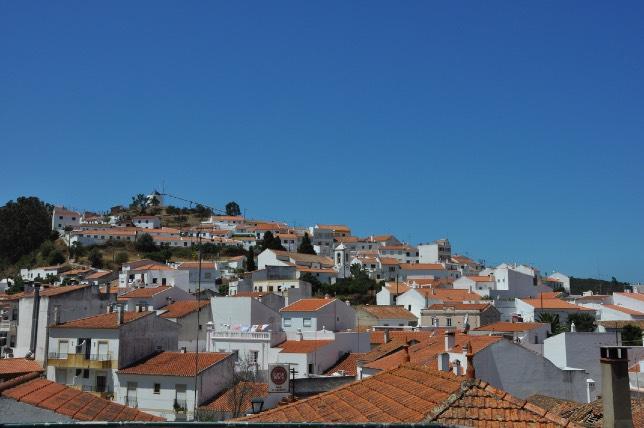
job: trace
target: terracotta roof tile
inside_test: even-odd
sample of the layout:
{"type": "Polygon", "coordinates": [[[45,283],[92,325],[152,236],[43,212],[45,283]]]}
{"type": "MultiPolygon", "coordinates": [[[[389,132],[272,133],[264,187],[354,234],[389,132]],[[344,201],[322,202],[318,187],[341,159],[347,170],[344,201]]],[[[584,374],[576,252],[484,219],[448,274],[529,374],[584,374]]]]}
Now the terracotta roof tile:
{"type": "Polygon", "coordinates": [[[541,299],[537,298],[522,298],[521,301],[537,309],[543,308],[544,309],[555,309],[559,310],[580,311],[594,311],[596,310],[575,305],[559,299],[555,298],[545,298],[541,299]]]}
{"type": "MultiPolygon", "coordinates": [[[[157,375],[164,376],[195,376],[196,353],[192,352],[162,352],[152,356],[145,360],[118,371],[118,373],[123,374],[157,375]]],[[[229,353],[201,352],[198,357],[199,373],[227,358],[234,354],[229,353]]]]}
{"type": "Polygon", "coordinates": [[[482,311],[493,305],[486,303],[473,304],[453,302],[454,303],[448,303],[434,304],[428,307],[427,310],[433,310],[442,311],[451,309],[460,310],[473,310],[482,311]]]}
{"type": "Polygon", "coordinates": [[[458,393],[449,398],[444,404],[433,411],[430,421],[446,424],[454,424],[481,427],[501,427],[505,426],[524,427],[532,426],[549,427],[556,427],[577,426],[565,419],[547,412],[536,405],[517,398],[501,390],[493,388],[477,380],[465,382],[458,393]]]}
{"type": "Polygon", "coordinates": [[[138,288],[126,293],[119,296],[119,299],[140,298],[149,298],[166,291],[173,287],[169,286],[158,286],[156,287],[150,287],[138,288]]]}
{"type": "Polygon", "coordinates": [[[397,369],[384,372],[355,383],[288,405],[269,410],[243,419],[252,422],[352,422],[421,422],[430,410],[459,388],[460,380],[452,374],[419,367],[403,366],[397,369]]]}
{"type": "Polygon", "coordinates": [[[80,391],[61,384],[42,379],[26,379],[24,382],[4,389],[3,385],[9,385],[11,381],[0,384],[2,396],[13,399],[77,419],[86,421],[95,420],[110,421],[115,420],[116,416],[125,412],[121,409],[128,409],[128,417],[118,420],[132,420],[143,415],[148,420],[164,421],[164,419],[121,405],[85,392],[80,391]]]}
{"type": "Polygon", "coordinates": [[[336,299],[314,298],[308,298],[306,299],[301,299],[281,309],[280,308],[280,312],[314,312],[319,310],[323,307],[327,305],[336,301],[336,299]]]}
{"type": "Polygon", "coordinates": [[[318,349],[333,343],[333,340],[287,340],[276,346],[276,348],[280,348],[282,353],[310,353],[318,350],[318,349]]]}
{"type": "MultiPolygon", "coordinates": [[[[55,296],[83,289],[88,287],[88,285],[74,285],[72,286],[58,286],[45,288],[41,288],[39,293],[41,297],[48,297],[55,296]]],[[[33,291],[28,293],[23,293],[21,297],[29,298],[33,297],[33,291]]]]}
{"type": "Polygon", "coordinates": [[[416,321],[417,317],[412,313],[406,309],[402,306],[390,305],[363,305],[356,308],[359,311],[363,311],[378,319],[403,319],[411,321],[416,321]]]}
{"type": "Polygon", "coordinates": [[[186,300],[182,301],[178,301],[164,307],[163,309],[168,310],[160,315],[160,316],[164,318],[180,318],[192,313],[196,312],[198,308],[204,308],[210,304],[209,300],[186,300]]]}
{"type": "Polygon", "coordinates": [[[22,358],[5,358],[0,360],[0,375],[5,375],[26,373],[31,372],[42,372],[43,368],[39,364],[33,360],[29,360],[22,358]]]}
{"type": "Polygon", "coordinates": [[[402,270],[445,270],[444,266],[440,264],[426,263],[404,263],[400,265],[402,270]]]}
{"type": "MultiPolygon", "coordinates": [[[[50,328],[77,328],[100,329],[115,329],[119,328],[117,321],[118,312],[112,312],[83,318],[66,322],[61,324],[54,324],[50,325],[50,328]]],[[[155,312],[147,311],[142,312],[124,311],[123,314],[123,325],[149,315],[155,314],[155,312]]]]}
{"type": "Polygon", "coordinates": [[[604,304],[603,307],[606,307],[610,309],[624,313],[629,315],[638,316],[644,316],[644,313],[619,305],[608,304],[604,304]]]}
{"type": "Polygon", "coordinates": [[[530,322],[500,322],[502,321],[490,324],[473,329],[475,331],[493,331],[508,332],[527,331],[541,328],[550,325],[546,323],[530,322]]]}
{"type": "Polygon", "coordinates": [[[335,373],[343,370],[346,376],[357,376],[357,361],[366,354],[364,353],[348,353],[343,356],[334,366],[328,369],[325,373],[327,375],[331,375],[335,373]]]}
{"type": "Polygon", "coordinates": [[[226,390],[212,401],[200,407],[200,409],[213,411],[226,412],[233,412],[238,411],[244,415],[252,406],[251,399],[257,397],[264,397],[268,396],[268,384],[264,383],[248,382],[239,382],[233,387],[226,390]]]}

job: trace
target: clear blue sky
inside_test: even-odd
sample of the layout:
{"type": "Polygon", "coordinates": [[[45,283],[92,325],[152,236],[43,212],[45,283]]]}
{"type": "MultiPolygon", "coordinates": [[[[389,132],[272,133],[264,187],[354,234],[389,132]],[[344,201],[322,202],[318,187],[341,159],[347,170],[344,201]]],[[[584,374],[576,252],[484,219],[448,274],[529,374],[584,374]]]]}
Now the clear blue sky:
{"type": "Polygon", "coordinates": [[[5,1],[0,4],[0,204],[21,195],[36,195],[49,202],[94,211],[129,202],[131,195],[165,185],[166,190],[217,206],[236,199],[250,217],[271,218],[302,224],[346,222],[359,235],[389,232],[414,243],[448,236],[456,250],[496,263],[504,261],[534,263],[544,271],[555,269],[576,275],[644,281],[644,3],[640,1],[378,2],[338,1],[169,2],[5,1]]]}

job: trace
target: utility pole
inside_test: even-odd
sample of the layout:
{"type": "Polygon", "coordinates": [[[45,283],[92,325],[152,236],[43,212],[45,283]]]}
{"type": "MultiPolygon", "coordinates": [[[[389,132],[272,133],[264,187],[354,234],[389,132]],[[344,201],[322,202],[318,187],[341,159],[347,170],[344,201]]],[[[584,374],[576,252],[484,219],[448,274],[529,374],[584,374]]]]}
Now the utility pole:
{"type": "Polygon", "coordinates": [[[193,420],[198,420],[197,408],[198,408],[197,398],[198,382],[198,372],[199,366],[198,362],[199,354],[199,345],[200,323],[200,296],[201,290],[200,286],[201,280],[202,260],[202,256],[201,233],[198,233],[198,277],[196,294],[197,310],[197,322],[196,339],[195,362],[195,377],[194,400],[193,420]]]}

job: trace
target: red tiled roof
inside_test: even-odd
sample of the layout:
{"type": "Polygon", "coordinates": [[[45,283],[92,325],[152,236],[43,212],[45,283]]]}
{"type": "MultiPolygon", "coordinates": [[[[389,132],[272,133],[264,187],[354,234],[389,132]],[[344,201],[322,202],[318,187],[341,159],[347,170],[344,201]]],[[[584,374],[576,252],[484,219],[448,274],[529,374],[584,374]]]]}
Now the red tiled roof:
{"type": "Polygon", "coordinates": [[[442,311],[451,309],[458,310],[473,310],[482,311],[493,305],[486,303],[473,304],[461,303],[456,302],[454,303],[450,303],[434,304],[428,307],[427,310],[437,310],[442,311]]]}
{"type": "Polygon", "coordinates": [[[459,289],[433,288],[416,288],[415,291],[416,291],[425,297],[432,299],[436,299],[445,302],[453,301],[453,302],[476,301],[481,300],[481,296],[479,294],[471,292],[467,290],[459,289]]]}
{"type": "Polygon", "coordinates": [[[452,396],[431,413],[430,421],[448,425],[460,425],[480,427],[504,427],[508,426],[519,427],[537,426],[542,427],[578,427],[574,424],[554,413],[549,412],[532,403],[517,398],[502,390],[495,388],[483,381],[476,380],[465,383],[458,393],[452,396]]]}
{"type": "Polygon", "coordinates": [[[156,287],[152,287],[138,288],[126,293],[119,296],[119,299],[140,298],[149,298],[168,290],[173,287],[169,286],[158,286],[156,287]]]}
{"type": "Polygon", "coordinates": [[[356,308],[359,311],[363,311],[378,319],[403,319],[411,321],[416,321],[417,317],[412,313],[406,309],[402,306],[390,305],[363,305],[356,308]]]}
{"type": "Polygon", "coordinates": [[[43,368],[39,364],[33,360],[29,360],[22,358],[4,358],[0,360],[0,375],[8,375],[25,373],[34,372],[42,372],[43,368]]]}
{"type": "Polygon", "coordinates": [[[400,422],[413,423],[428,421],[473,426],[488,426],[492,427],[536,425],[546,427],[570,426],[567,421],[542,409],[494,388],[482,381],[465,379],[454,374],[408,364],[312,397],[241,419],[250,422],[262,422],[285,423],[291,422],[346,423],[365,423],[369,422],[392,423],[400,422]],[[475,412],[467,410],[468,403],[475,412]]]}
{"type": "Polygon", "coordinates": [[[29,374],[0,384],[0,391],[3,397],[8,398],[65,415],[77,420],[90,421],[112,421],[121,420],[130,421],[134,420],[155,421],[164,421],[164,419],[110,401],[85,392],[74,389],[67,386],[43,379],[33,379],[29,374]]]}
{"type": "Polygon", "coordinates": [[[366,368],[382,370],[387,370],[396,368],[405,363],[409,362],[410,358],[408,348],[405,346],[397,351],[386,356],[368,363],[363,366],[366,368]]]}
{"type": "MultiPolygon", "coordinates": [[[[112,312],[78,319],[59,324],[53,324],[48,327],[53,328],[76,328],[99,329],[115,329],[119,328],[117,321],[118,312],[112,312]]],[[[123,314],[123,325],[146,316],[154,314],[155,313],[146,311],[142,312],[124,311],[123,314]]]]}
{"type": "Polygon", "coordinates": [[[537,309],[551,309],[577,311],[595,311],[595,310],[571,304],[563,300],[558,299],[554,298],[522,298],[521,301],[537,309]]]}
{"type": "Polygon", "coordinates": [[[426,263],[404,263],[400,265],[402,270],[445,270],[444,266],[440,264],[426,263]]]}
{"type": "MultiPolygon", "coordinates": [[[[44,288],[41,288],[40,293],[39,293],[41,297],[48,297],[55,296],[67,293],[72,292],[86,288],[89,285],[71,285],[69,286],[60,286],[44,288]]],[[[28,293],[24,293],[21,297],[25,297],[29,298],[33,297],[33,291],[28,293]]]]}
{"type": "Polygon", "coordinates": [[[610,309],[624,313],[629,315],[638,316],[644,316],[644,313],[619,305],[608,304],[604,304],[603,307],[606,307],[610,309]]]}
{"type": "Polygon", "coordinates": [[[90,280],[94,279],[98,279],[104,276],[107,276],[113,273],[112,271],[106,271],[104,272],[95,272],[87,276],[85,279],[90,280]]]}
{"type": "Polygon", "coordinates": [[[301,299],[281,309],[280,308],[280,312],[314,312],[319,310],[323,307],[327,305],[336,301],[336,299],[314,298],[308,298],[306,299],[301,299]]]}
{"type": "MultiPolygon", "coordinates": [[[[197,261],[191,261],[189,262],[183,262],[179,265],[177,269],[179,270],[198,269],[199,267],[199,262],[197,261]]],[[[202,261],[201,266],[202,269],[216,269],[215,262],[202,261]]]]}
{"type": "Polygon", "coordinates": [[[287,340],[276,346],[276,348],[280,348],[282,353],[309,353],[317,351],[318,349],[333,343],[333,340],[287,340]]]}
{"type": "MultiPolygon", "coordinates": [[[[192,352],[163,352],[156,354],[142,362],[133,365],[127,368],[119,370],[118,373],[125,374],[153,375],[168,376],[195,376],[196,353],[192,352]]],[[[204,352],[200,352],[198,357],[199,373],[227,358],[234,354],[228,353],[204,352]]]]}
{"type": "Polygon", "coordinates": [[[641,301],[644,301],[644,293],[629,293],[620,292],[616,293],[613,293],[624,297],[625,297],[641,301]]]}
{"type": "Polygon", "coordinates": [[[198,308],[204,308],[210,304],[210,300],[202,300],[198,301],[194,300],[186,300],[182,301],[178,301],[164,307],[163,309],[168,310],[160,315],[160,316],[164,318],[180,318],[192,313],[196,312],[198,308]]]}
{"type": "Polygon", "coordinates": [[[502,321],[472,329],[475,331],[493,331],[508,332],[527,331],[536,329],[544,327],[550,325],[545,323],[531,322],[500,322],[502,321]]]}
{"type": "Polygon", "coordinates": [[[251,400],[256,397],[264,397],[268,396],[268,384],[264,383],[248,382],[239,382],[233,387],[229,388],[211,402],[200,407],[199,409],[222,412],[237,412],[241,414],[246,414],[252,407],[251,400]]]}
{"type": "Polygon", "coordinates": [[[494,282],[495,280],[496,279],[492,276],[466,276],[466,278],[476,282],[494,282]]]}
{"type": "Polygon", "coordinates": [[[364,353],[348,353],[341,358],[335,365],[327,370],[324,374],[331,375],[335,373],[343,370],[346,376],[357,376],[357,361],[366,354],[364,353]]]}

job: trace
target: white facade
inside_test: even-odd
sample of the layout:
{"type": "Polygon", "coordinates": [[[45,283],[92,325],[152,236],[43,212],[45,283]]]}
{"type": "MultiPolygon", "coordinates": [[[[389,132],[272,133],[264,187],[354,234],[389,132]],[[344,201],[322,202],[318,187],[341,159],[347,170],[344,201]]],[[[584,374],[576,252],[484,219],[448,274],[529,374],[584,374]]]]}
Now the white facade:
{"type": "Polygon", "coordinates": [[[21,269],[20,272],[21,278],[26,281],[34,281],[38,279],[44,280],[48,275],[52,275],[57,276],[62,266],[49,266],[47,267],[39,267],[31,269],[21,269]]]}
{"type": "MultiPolygon", "coordinates": [[[[75,319],[100,314],[106,311],[108,305],[114,303],[112,295],[100,293],[97,287],[81,286],[69,286],[65,288],[70,291],[60,294],[50,294],[53,292],[46,289],[40,292],[37,316],[36,335],[35,360],[41,363],[46,361],[48,350],[48,326],[54,322],[56,311],[61,323],[75,319]]],[[[14,352],[14,357],[23,357],[30,352],[34,302],[34,294],[20,298],[19,305],[19,312],[17,343],[14,352]]]]}
{"type": "Polygon", "coordinates": [[[161,227],[161,221],[159,217],[155,216],[139,216],[131,218],[135,227],[146,229],[156,229],[161,227]]]}
{"type": "Polygon", "coordinates": [[[150,375],[118,373],[119,386],[116,390],[114,401],[120,404],[133,406],[142,411],[162,417],[169,421],[180,420],[193,420],[194,416],[193,410],[195,406],[195,389],[197,390],[197,405],[199,406],[212,399],[219,393],[232,385],[233,381],[234,365],[236,356],[233,354],[199,372],[195,388],[195,376],[150,375]],[[176,404],[185,410],[185,412],[178,412],[174,409],[176,404]],[[158,385],[158,392],[155,392],[155,385],[158,385]]]}
{"type": "Polygon", "coordinates": [[[52,230],[55,230],[59,232],[63,232],[66,227],[75,227],[80,224],[81,216],[79,212],[68,210],[64,208],[60,207],[54,207],[52,215],[52,230]]]}
{"type": "Polygon", "coordinates": [[[564,274],[559,272],[556,272],[551,274],[550,273],[549,277],[552,278],[559,280],[562,284],[566,292],[570,293],[570,277],[564,274]]]}
{"type": "Polygon", "coordinates": [[[323,330],[332,331],[342,331],[355,328],[356,314],[354,309],[348,304],[337,299],[333,299],[330,303],[315,311],[281,311],[282,319],[282,329],[287,332],[308,331],[319,331],[323,330]]]}
{"type": "Polygon", "coordinates": [[[602,379],[600,363],[600,346],[614,346],[618,345],[616,335],[612,333],[565,332],[549,338],[544,341],[543,355],[556,366],[562,369],[582,369],[588,373],[589,378],[595,381],[596,391],[601,391],[601,383],[602,379]]]}

